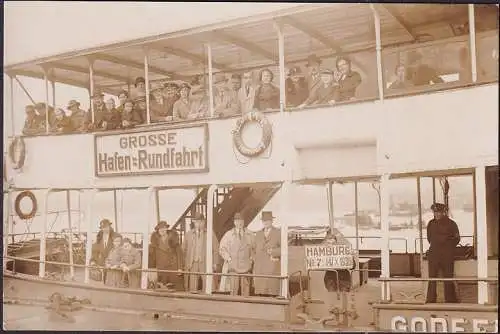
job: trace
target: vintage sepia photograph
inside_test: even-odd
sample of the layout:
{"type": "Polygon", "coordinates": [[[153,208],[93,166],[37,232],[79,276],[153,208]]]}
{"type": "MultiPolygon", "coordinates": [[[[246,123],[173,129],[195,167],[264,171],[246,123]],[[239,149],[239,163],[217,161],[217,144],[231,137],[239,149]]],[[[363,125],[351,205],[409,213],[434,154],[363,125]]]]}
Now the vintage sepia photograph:
{"type": "Polygon", "coordinates": [[[4,1],[3,128],[3,330],[94,331],[213,331],[498,333],[499,153],[499,7],[497,2],[463,3],[126,2],[4,1]]]}

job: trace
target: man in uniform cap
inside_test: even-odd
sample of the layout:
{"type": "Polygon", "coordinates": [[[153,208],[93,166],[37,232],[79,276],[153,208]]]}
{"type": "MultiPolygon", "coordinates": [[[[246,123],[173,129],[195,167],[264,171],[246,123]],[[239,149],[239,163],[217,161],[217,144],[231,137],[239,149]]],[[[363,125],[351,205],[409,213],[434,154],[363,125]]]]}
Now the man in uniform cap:
{"type": "MultiPolygon", "coordinates": [[[[444,278],[453,278],[454,274],[454,258],[456,246],[460,241],[460,236],[457,224],[447,216],[448,209],[446,205],[441,203],[435,203],[430,207],[434,214],[434,218],[427,224],[427,239],[430,245],[428,252],[428,258],[429,278],[436,278],[441,269],[444,278]]],[[[454,282],[444,282],[445,288],[445,303],[458,303],[454,282]]],[[[428,303],[435,303],[437,298],[436,293],[436,282],[429,282],[426,301],[428,303]]]]}
{"type": "MultiPolygon", "coordinates": [[[[259,275],[280,275],[281,235],[280,229],[273,227],[273,215],[271,211],[262,211],[261,220],[264,226],[264,228],[256,233],[255,240],[255,255],[254,274],[259,275]]],[[[280,292],[280,280],[277,278],[267,278],[255,277],[254,280],[255,294],[263,296],[277,296],[280,292]]]]}
{"type": "MultiPolygon", "coordinates": [[[[220,244],[220,254],[225,261],[224,266],[226,266],[228,273],[237,274],[249,274],[252,272],[253,258],[255,251],[255,244],[254,235],[244,227],[244,218],[239,212],[234,215],[234,228],[225,233],[220,244]]],[[[237,295],[241,286],[241,296],[249,296],[250,292],[250,287],[251,277],[245,276],[232,276],[229,278],[231,295],[237,295]]],[[[225,277],[222,278],[220,290],[226,291],[225,281],[225,277]]]]}
{"type": "MultiPolygon", "coordinates": [[[[185,262],[184,267],[185,271],[196,272],[206,272],[206,244],[207,240],[206,221],[204,215],[198,212],[193,216],[194,228],[188,231],[185,236],[183,245],[183,249],[185,257],[185,262]]],[[[194,274],[190,274],[185,276],[185,284],[187,291],[196,292],[199,290],[199,282],[201,279],[201,285],[202,291],[204,291],[205,285],[205,276],[194,274]]],[[[218,255],[219,244],[214,232],[212,236],[212,256],[213,270],[215,273],[219,262],[219,253],[218,255]]]]}

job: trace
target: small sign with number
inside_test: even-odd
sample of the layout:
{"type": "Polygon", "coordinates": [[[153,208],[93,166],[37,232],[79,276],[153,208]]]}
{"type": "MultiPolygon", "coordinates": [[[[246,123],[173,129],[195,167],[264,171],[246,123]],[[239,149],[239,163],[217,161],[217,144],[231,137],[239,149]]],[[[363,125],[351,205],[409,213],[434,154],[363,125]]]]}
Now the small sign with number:
{"type": "Polygon", "coordinates": [[[319,245],[309,245],[305,246],[306,266],[307,270],[316,269],[352,269],[354,265],[353,253],[351,245],[347,244],[321,244],[319,245]]]}

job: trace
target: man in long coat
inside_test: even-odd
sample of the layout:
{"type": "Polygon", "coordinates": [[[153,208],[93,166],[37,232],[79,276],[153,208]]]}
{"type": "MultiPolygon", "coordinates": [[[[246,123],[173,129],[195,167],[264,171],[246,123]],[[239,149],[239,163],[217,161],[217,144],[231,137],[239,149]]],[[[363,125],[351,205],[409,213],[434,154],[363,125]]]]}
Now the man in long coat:
{"type": "MultiPolygon", "coordinates": [[[[244,274],[250,274],[252,270],[253,260],[253,255],[255,252],[255,242],[253,233],[244,228],[244,221],[243,217],[240,213],[236,213],[234,217],[234,228],[228,231],[223,237],[220,244],[220,254],[226,263],[229,273],[244,274]]],[[[231,284],[231,295],[237,295],[241,286],[241,296],[250,296],[250,287],[251,277],[235,276],[231,276],[230,280],[231,284]]]]}
{"type": "MultiPolygon", "coordinates": [[[[429,278],[437,278],[439,270],[442,270],[444,278],[452,278],[454,275],[454,258],[456,246],[460,241],[460,236],[457,224],[447,216],[447,205],[440,203],[435,203],[430,207],[434,214],[434,218],[427,224],[427,238],[430,244],[428,255],[429,278]]],[[[445,288],[445,303],[458,303],[454,282],[444,282],[445,288]]],[[[435,303],[437,298],[436,293],[436,282],[429,282],[426,303],[435,303]]]]}
{"type": "MultiPolygon", "coordinates": [[[[194,217],[194,228],[186,233],[184,240],[183,247],[185,258],[185,271],[198,272],[206,272],[206,250],[207,234],[205,221],[205,217],[200,213],[196,213],[194,217]]],[[[202,282],[202,291],[204,291],[205,285],[205,277],[201,275],[191,274],[185,276],[185,284],[187,291],[194,292],[198,291],[198,288],[200,277],[202,282]]],[[[212,249],[213,269],[215,273],[219,260],[219,256],[218,251],[219,247],[219,243],[214,233],[212,237],[212,249]]]]}
{"type": "MultiPolygon", "coordinates": [[[[256,233],[255,240],[255,255],[254,274],[261,275],[280,275],[281,237],[280,229],[276,228],[272,226],[273,218],[272,212],[268,211],[263,211],[261,217],[264,228],[256,233]]],[[[277,278],[268,278],[254,277],[254,282],[255,294],[265,296],[277,296],[280,292],[280,280],[277,278]]]]}
{"type": "MultiPolygon", "coordinates": [[[[112,225],[111,221],[107,219],[102,219],[99,226],[100,230],[97,235],[96,241],[92,246],[90,265],[104,267],[105,261],[113,247],[113,240],[117,234],[110,225],[112,225]]],[[[106,271],[104,271],[102,278],[104,282],[106,278],[106,271]]]]}

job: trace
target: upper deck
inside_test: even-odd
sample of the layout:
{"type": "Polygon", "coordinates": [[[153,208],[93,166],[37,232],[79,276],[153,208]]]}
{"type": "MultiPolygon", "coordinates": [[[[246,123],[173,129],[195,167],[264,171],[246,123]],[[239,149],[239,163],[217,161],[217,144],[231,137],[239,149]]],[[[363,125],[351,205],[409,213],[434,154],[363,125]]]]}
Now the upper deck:
{"type": "MultiPolygon", "coordinates": [[[[123,88],[132,95],[135,78],[142,77],[153,86],[145,85],[146,106],[144,123],[133,128],[68,134],[53,134],[47,125],[46,133],[25,138],[26,159],[21,172],[8,171],[16,188],[92,188],[205,185],[282,181],[289,169],[295,182],[329,178],[371,177],[385,173],[396,174],[422,171],[470,168],[479,164],[498,165],[498,7],[494,5],[414,5],[322,4],[294,8],[272,14],[93,49],[5,67],[4,71],[11,77],[27,76],[88,89],[91,96],[98,90],[116,97],[123,88]],[[219,117],[218,91],[230,88],[232,75],[249,73],[254,77],[250,85],[254,90],[262,85],[260,70],[269,69],[279,96],[278,103],[254,108],[263,112],[271,124],[273,133],[269,147],[258,157],[250,159],[241,155],[233,143],[233,133],[244,110],[219,117]],[[338,63],[346,56],[350,64],[349,73],[357,72],[361,78],[351,96],[330,98],[336,102],[305,97],[299,102],[291,100],[299,95],[290,84],[292,67],[306,72],[312,69],[311,55],[320,59],[321,71],[329,69],[338,85],[342,71],[338,63]],[[178,139],[168,144],[178,152],[188,149],[193,160],[198,159],[198,167],[178,165],[178,167],[146,166],[146,160],[138,162],[135,173],[130,173],[134,166],[105,170],[101,157],[118,153],[141,159],[140,154],[158,153],[157,148],[147,147],[141,152],[140,135],[172,134],[178,139]],[[209,101],[203,115],[190,119],[153,121],[156,84],[190,82],[193,102],[209,101]],[[433,70],[434,78],[423,83],[407,77],[414,64],[433,70]],[[223,87],[219,82],[219,74],[224,74],[223,87]],[[406,75],[397,74],[402,66],[406,75]]],[[[259,130],[250,128],[242,134],[245,141],[259,143],[259,130]]],[[[19,106],[13,105],[3,112],[11,115],[21,112],[19,106]]],[[[46,105],[64,106],[67,101],[50,101],[47,93],[46,105]]],[[[95,121],[96,106],[92,105],[90,113],[95,121]]],[[[306,81],[311,74],[304,73],[306,81]]]]}

